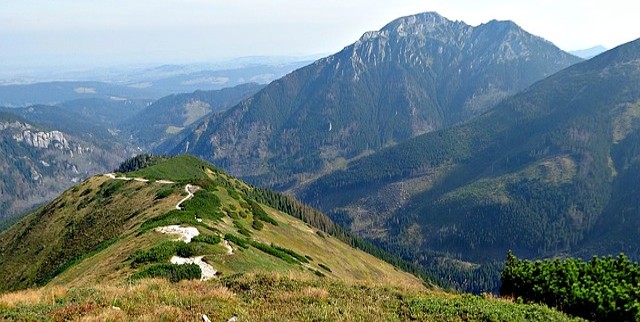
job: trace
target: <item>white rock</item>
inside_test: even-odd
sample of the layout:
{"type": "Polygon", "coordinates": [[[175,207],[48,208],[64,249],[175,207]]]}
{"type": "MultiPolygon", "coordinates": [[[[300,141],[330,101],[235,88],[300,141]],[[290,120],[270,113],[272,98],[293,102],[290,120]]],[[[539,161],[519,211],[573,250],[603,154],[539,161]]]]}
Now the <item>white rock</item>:
{"type": "Polygon", "coordinates": [[[199,256],[190,258],[186,258],[177,256],[173,256],[171,259],[172,264],[182,265],[189,264],[195,264],[199,266],[201,270],[201,280],[205,281],[215,277],[217,271],[211,265],[207,263],[202,260],[204,256],[199,256]]]}
{"type": "Polygon", "coordinates": [[[197,236],[200,234],[197,228],[193,227],[182,227],[178,225],[172,225],[166,226],[156,228],[155,231],[162,233],[180,235],[179,239],[186,243],[190,243],[193,237],[197,236]]]}

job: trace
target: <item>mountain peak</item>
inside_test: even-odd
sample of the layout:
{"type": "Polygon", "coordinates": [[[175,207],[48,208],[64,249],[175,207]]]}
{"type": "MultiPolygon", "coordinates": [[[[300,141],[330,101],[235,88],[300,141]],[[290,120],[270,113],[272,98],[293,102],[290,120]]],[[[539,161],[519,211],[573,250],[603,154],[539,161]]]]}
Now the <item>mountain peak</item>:
{"type": "Polygon", "coordinates": [[[412,36],[423,36],[429,34],[433,34],[439,31],[449,30],[451,27],[458,26],[468,26],[462,22],[452,21],[442,16],[435,12],[425,12],[419,14],[402,17],[391,22],[382,28],[380,32],[401,37],[412,36]]]}
{"type": "Polygon", "coordinates": [[[493,19],[483,25],[489,25],[500,26],[504,28],[516,28],[521,29],[521,27],[511,20],[501,20],[493,19]]]}
{"type": "Polygon", "coordinates": [[[158,152],[186,152],[204,157],[255,183],[267,183],[273,186],[286,187],[297,183],[298,177],[276,175],[277,169],[295,168],[296,174],[313,173],[332,163],[337,158],[351,159],[366,151],[375,150],[421,134],[462,122],[489,109],[502,99],[579,60],[547,42],[524,32],[500,32],[495,28],[473,27],[461,21],[451,21],[431,11],[394,20],[380,30],[366,33],[356,42],[337,53],[299,70],[272,84],[223,115],[210,118],[197,129],[161,147],[158,152]],[[278,180],[271,180],[270,176],[278,176],[278,180]]]}
{"type": "Polygon", "coordinates": [[[576,56],[580,57],[584,59],[589,59],[598,55],[608,50],[607,48],[601,45],[597,45],[589,48],[570,51],[570,53],[576,56]]]}

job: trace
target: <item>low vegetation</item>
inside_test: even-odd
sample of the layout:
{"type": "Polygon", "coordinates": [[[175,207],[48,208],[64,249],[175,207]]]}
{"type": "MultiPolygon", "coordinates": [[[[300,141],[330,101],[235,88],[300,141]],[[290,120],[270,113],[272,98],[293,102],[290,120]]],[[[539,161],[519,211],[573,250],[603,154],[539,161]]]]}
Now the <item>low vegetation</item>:
{"type": "Polygon", "coordinates": [[[278,246],[272,243],[271,247],[277,250],[285,253],[302,263],[309,263],[310,257],[306,256],[303,256],[290,249],[278,246]]]}
{"type": "Polygon", "coordinates": [[[192,242],[198,242],[205,243],[213,245],[217,245],[221,242],[221,238],[219,236],[215,235],[203,234],[198,235],[192,238],[192,242]]]}
{"type": "MultiPolygon", "coordinates": [[[[433,321],[581,321],[540,305],[517,304],[512,302],[485,297],[409,290],[395,287],[383,287],[364,284],[349,284],[329,279],[273,274],[246,274],[230,276],[205,282],[184,280],[176,283],[155,279],[136,280],[119,286],[101,286],[70,288],[56,287],[21,291],[0,296],[0,320],[55,321],[84,319],[117,321],[144,320],[199,321],[204,313],[211,321],[225,321],[235,315],[239,321],[433,321]]],[[[155,272],[163,270],[158,267],[155,272]]]]}
{"type": "Polygon", "coordinates": [[[277,226],[278,224],[274,219],[270,217],[258,203],[252,200],[250,202],[250,206],[253,213],[254,218],[271,224],[277,226]]]}
{"type": "Polygon", "coordinates": [[[543,303],[570,314],[597,321],[640,321],[640,265],[636,262],[632,262],[622,254],[615,258],[611,257],[594,258],[588,262],[576,259],[536,261],[520,260],[509,252],[506,265],[502,273],[502,285],[500,289],[502,295],[512,296],[527,302],[543,303]]]}
{"type": "Polygon", "coordinates": [[[319,263],[318,266],[328,272],[332,272],[330,268],[326,265],[322,263],[319,263]]]}
{"type": "Polygon", "coordinates": [[[170,187],[166,188],[159,190],[156,194],[155,200],[163,199],[169,196],[174,193],[174,189],[170,187]]]}
{"type": "Polygon", "coordinates": [[[146,278],[165,278],[171,282],[175,283],[182,280],[201,279],[201,270],[199,266],[195,264],[186,264],[182,265],[172,264],[160,263],[151,265],[136,273],[131,276],[131,280],[146,278]]]}
{"type": "Polygon", "coordinates": [[[281,259],[286,262],[290,264],[298,264],[298,261],[286,252],[280,250],[265,244],[255,241],[249,241],[249,244],[255,248],[260,250],[263,252],[273,256],[281,259]]]}

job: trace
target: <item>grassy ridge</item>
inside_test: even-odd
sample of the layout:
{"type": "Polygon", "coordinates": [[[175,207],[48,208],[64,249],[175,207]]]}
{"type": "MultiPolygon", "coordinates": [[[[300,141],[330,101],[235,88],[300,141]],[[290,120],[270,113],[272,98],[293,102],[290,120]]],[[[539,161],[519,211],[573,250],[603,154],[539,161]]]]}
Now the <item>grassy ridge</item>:
{"type": "Polygon", "coordinates": [[[400,288],[372,286],[365,284],[351,284],[323,279],[305,278],[272,274],[248,274],[232,276],[208,282],[184,281],[174,284],[161,280],[143,280],[137,283],[117,286],[101,286],[73,288],[69,289],[58,287],[36,290],[27,290],[0,296],[0,320],[55,321],[83,319],[116,321],[145,320],[198,321],[204,313],[213,321],[225,321],[234,315],[241,321],[436,321],[579,321],[543,306],[518,304],[507,301],[468,295],[454,295],[438,292],[413,291],[400,288]]]}
{"type": "Polygon", "coordinates": [[[158,216],[160,209],[168,209],[174,201],[170,198],[155,200],[155,195],[162,186],[137,182],[130,182],[110,180],[103,177],[94,177],[71,189],[50,203],[29,215],[12,227],[0,234],[0,291],[5,291],[43,285],[60,273],[84,260],[89,256],[103,250],[110,242],[118,239],[140,220],[148,216],[158,216]]]}
{"type": "Polygon", "coordinates": [[[329,279],[348,281],[366,281],[383,285],[403,285],[407,287],[424,288],[424,283],[414,276],[357,249],[328,234],[318,234],[320,228],[326,228],[331,222],[326,218],[316,227],[313,220],[305,217],[319,214],[302,210],[299,204],[271,199],[269,203],[257,199],[254,188],[193,157],[180,156],[128,174],[142,174],[173,181],[177,184],[116,180],[102,176],[92,178],[70,190],[54,202],[28,217],[19,225],[0,235],[0,292],[44,285],[83,286],[98,283],[117,283],[128,280],[137,272],[146,276],[196,276],[190,273],[174,272],[172,267],[163,267],[174,254],[182,257],[201,256],[223,276],[260,271],[285,273],[294,272],[307,276],[322,275],[329,279]],[[176,237],[153,231],[157,226],[182,225],[196,227],[201,235],[184,247],[174,247],[183,244],[167,242],[176,237]],[[184,188],[187,183],[200,187],[194,197],[182,203],[181,210],[175,209],[176,205],[186,194],[184,188]],[[217,236],[226,236],[228,242],[234,243],[232,251],[217,236]],[[306,218],[309,223],[305,223],[295,217],[306,218]],[[331,269],[325,271],[318,262],[331,269]],[[115,240],[113,244],[104,242],[115,240]]]}

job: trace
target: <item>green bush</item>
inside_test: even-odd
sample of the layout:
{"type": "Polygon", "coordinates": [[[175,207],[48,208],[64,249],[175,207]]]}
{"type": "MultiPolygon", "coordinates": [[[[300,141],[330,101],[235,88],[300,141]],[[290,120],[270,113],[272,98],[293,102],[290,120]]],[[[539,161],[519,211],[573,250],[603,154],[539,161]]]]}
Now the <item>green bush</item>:
{"type": "Polygon", "coordinates": [[[253,201],[250,201],[251,210],[254,216],[254,218],[256,218],[260,220],[271,224],[275,226],[279,225],[278,224],[274,219],[270,217],[258,203],[252,200],[253,201]]]}
{"type": "Polygon", "coordinates": [[[320,263],[319,262],[318,266],[325,270],[329,272],[332,272],[330,268],[324,264],[320,263]]]}
{"type": "Polygon", "coordinates": [[[590,262],[585,262],[579,259],[573,259],[537,261],[519,260],[509,251],[506,264],[501,276],[502,284],[499,291],[502,295],[516,297],[526,302],[532,302],[543,303],[570,314],[597,321],[640,321],[640,267],[637,262],[632,262],[622,254],[615,258],[611,257],[593,258],[590,262]]]}
{"type": "Polygon", "coordinates": [[[309,263],[308,259],[306,257],[308,256],[303,256],[290,249],[278,246],[272,243],[271,246],[272,247],[278,250],[286,253],[294,258],[299,261],[303,263],[309,263]]]}
{"type": "Polygon", "coordinates": [[[264,225],[263,223],[256,219],[254,219],[252,223],[252,228],[259,231],[263,229],[264,225]]]}
{"type": "Polygon", "coordinates": [[[200,242],[215,245],[220,243],[221,239],[219,236],[213,235],[209,235],[201,234],[192,238],[192,242],[200,242]]]}
{"type": "Polygon", "coordinates": [[[144,278],[166,278],[172,282],[177,282],[181,280],[200,279],[202,273],[200,267],[195,264],[186,264],[182,265],[172,264],[155,264],[149,266],[142,270],[132,275],[130,279],[134,280],[144,278]]]}
{"type": "Polygon", "coordinates": [[[203,225],[195,220],[195,214],[190,212],[174,209],[159,216],[151,218],[145,221],[141,226],[140,231],[142,232],[146,232],[153,229],[157,227],[172,225],[190,224],[191,225],[203,225]]]}
{"type": "Polygon", "coordinates": [[[235,227],[237,228],[238,232],[239,233],[245,236],[249,237],[251,236],[251,232],[244,227],[238,220],[234,220],[233,222],[235,227]]]}
{"type": "Polygon", "coordinates": [[[227,191],[230,197],[236,200],[240,200],[240,196],[236,190],[235,189],[227,188],[227,191]]]}
{"type": "Polygon", "coordinates": [[[194,243],[191,243],[177,242],[176,252],[177,256],[187,258],[198,255],[197,254],[196,247],[194,243]]]}
{"type": "Polygon", "coordinates": [[[298,264],[299,262],[294,258],[285,252],[277,249],[265,244],[255,241],[249,241],[250,245],[268,254],[281,259],[290,264],[298,264]]]}
{"type": "Polygon", "coordinates": [[[166,262],[176,253],[177,243],[171,241],[169,242],[164,242],[159,245],[152,248],[148,250],[140,250],[136,252],[129,256],[128,260],[132,260],[131,264],[133,268],[143,264],[149,263],[153,263],[166,262]]]}
{"type": "Polygon", "coordinates": [[[245,249],[249,247],[249,243],[246,239],[240,238],[232,234],[228,233],[226,234],[225,235],[225,239],[228,241],[232,242],[237,245],[245,249]]]}
{"type": "Polygon", "coordinates": [[[192,198],[188,200],[183,203],[183,207],[184,211],[190,212],[198,215],[198,217],[210,219],[214,220],[222,218],[222,214],[220,213],[219,209],[222,205],[220,199],[214,194],[203,189],[196,192],[192,198]]]}
{"type": "Polygon", "coordinates": [[[158,200],[163,199],[171,195],[174,191],[174,189],[172,188],[164,188],[160,190],[159,190],[156,194],[155,200],[158,200]]]}
{"type": "Polygon", "coordinates": [[[127,258],[132,261],[131,263],[132,267],[137,267],[144,264],[167,262],[175,255],[186,258],[198,255],[198,248],[196,243],[187,243],[180,241],[166,241],[148,250],[144,250],[137,251],[127,258]]]}
{"type": "Polygon", "coordinates": [[[106,181],[99,187],[101,188],[100,193],[102,197],[107,198],[111,196],[116,192],[122,187],[125,185],[125,181],[119,180],[109,180],[111,181],[106,181]]]}

